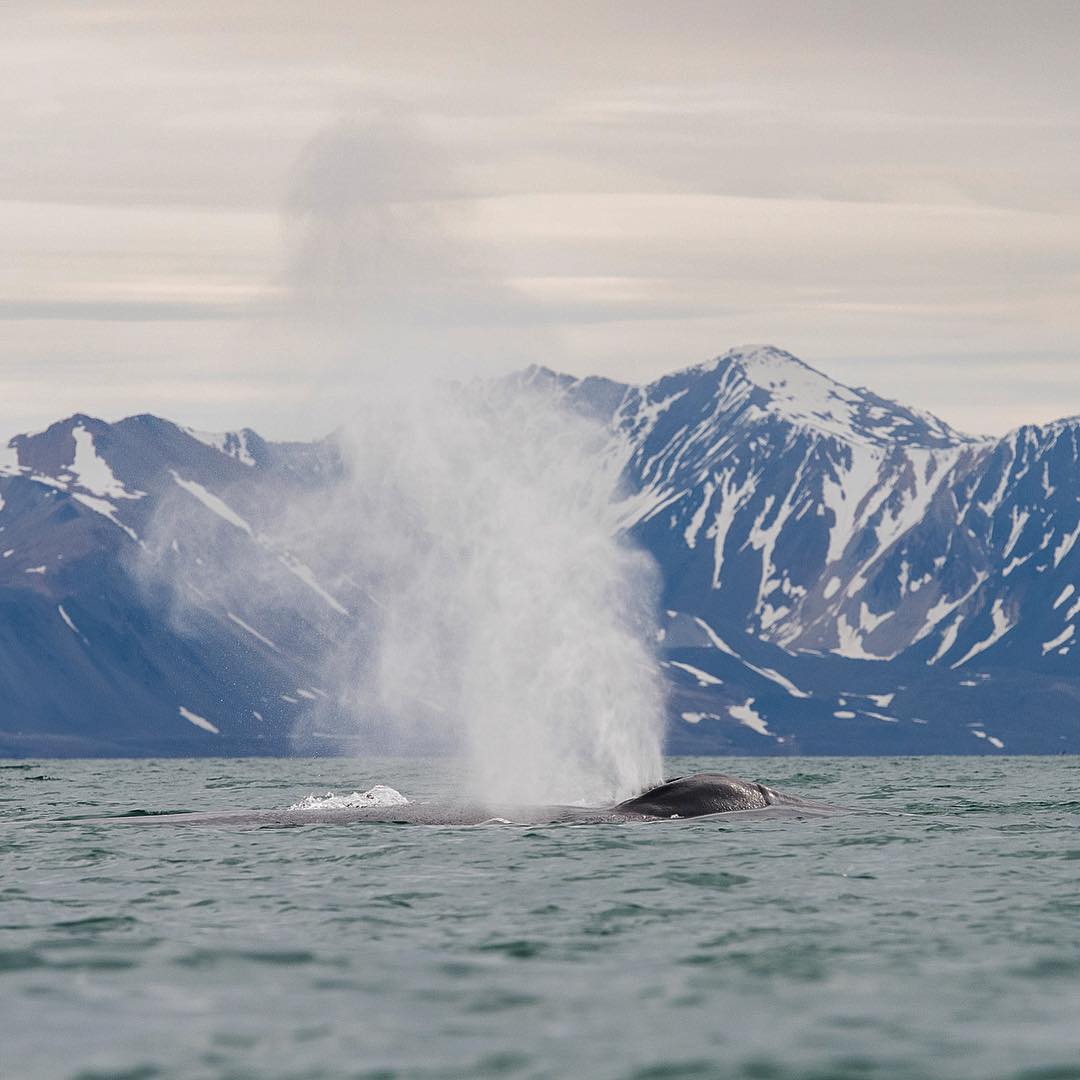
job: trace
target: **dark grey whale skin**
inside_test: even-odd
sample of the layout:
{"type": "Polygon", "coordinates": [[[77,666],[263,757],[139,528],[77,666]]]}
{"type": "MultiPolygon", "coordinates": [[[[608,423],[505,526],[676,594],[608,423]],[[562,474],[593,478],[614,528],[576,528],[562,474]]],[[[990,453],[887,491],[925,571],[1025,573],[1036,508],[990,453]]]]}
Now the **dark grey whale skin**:
{"type": "Polygon", "coordinates": [[[718,773],[702,773],[670,780],[614,807],[593,809],[568,806],[495,808],[473,804],[410,803],[402,806],[337,809],[238,811],[130,816],[113,820],[133,824],[235,827],[291,827],[318,824],[343,824],[366,823],[466,826],[489,824],[541,825],[546,824],[606,824],[660,821],[718,815],[746,818],[791,818],[827,815],[845,810],[841,807],[808,801],[718,773]]]}
{"type": "Polygon", "coordinates": [[[641,795],[618,804],[616,810],[654,818],[693,817],[716,813],[755,810],[779,804],[783,797],[761,784],[748,782],[719,773],[701,773],[685,777],[675,778],[645,792],[641,795]]]}

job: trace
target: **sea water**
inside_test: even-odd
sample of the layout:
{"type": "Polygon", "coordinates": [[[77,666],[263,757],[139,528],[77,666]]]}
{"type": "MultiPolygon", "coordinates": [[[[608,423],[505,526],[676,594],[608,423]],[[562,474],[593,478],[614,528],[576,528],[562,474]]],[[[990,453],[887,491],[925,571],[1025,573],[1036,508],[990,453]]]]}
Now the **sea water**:
{"type": "Polygon", "coordinates": [[[384,783],[417,800],[452,793],[460,780],[445,763],[375,760],[34,761],[0,763],[0,1078],[57,1078],[581,1077],[594,1078],[1016,1078],[1056,1080],[1080,1076],[1080,764],[1077,758],[671,759],[668,773],[717,768],[803,795],[869,811],[807,821],[707,819],[634,825],[449,828],[385,824],[244,829],[133,825],[111,814],[288,806],[311,794],[350,793],[384,783]]]}

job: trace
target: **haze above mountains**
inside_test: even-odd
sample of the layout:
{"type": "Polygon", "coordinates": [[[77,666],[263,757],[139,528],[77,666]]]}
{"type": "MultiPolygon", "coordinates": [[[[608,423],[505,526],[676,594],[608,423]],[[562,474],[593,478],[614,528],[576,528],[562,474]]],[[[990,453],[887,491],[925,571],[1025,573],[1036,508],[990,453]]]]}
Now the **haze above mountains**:
{"type": "MultiPolygon", "coordinates": [[[[636,387],[600,378],[576,379],[534,366],[515,378],[526,386],[554,391],[568,406],[607,425],[610,452],[622,462],[621,527],[654,557],[662,577],[660,657],[670,684],[669,747],[673,752],[808,753],[1051,753],[1080,750],[1075,634],[1080,610],[1078,418],[1021,428],[1002,438],[971,438],[928,414],[835,382],[780,349],[755,345],[636,387]]],[[[296,493],[332,499],[340,461],[333,437],[313,444],[266,442],[251,430],[208,436],[144,414],[112,424],[78,415],[10,442],[0,472],[0,748],[7,755],[208,754],[364,750],[372,732],[343,715],[324,663],[328,647],[362,627],[373,600],[369,585],[315,550],[298,553],[273,540],[275,520],[296,493]],[[231,590],[214,568],[240,565],[273,605],[245,606],[251,590],[231,590]],[[148,550],[168,574],[146,575],[148,550]]]]}

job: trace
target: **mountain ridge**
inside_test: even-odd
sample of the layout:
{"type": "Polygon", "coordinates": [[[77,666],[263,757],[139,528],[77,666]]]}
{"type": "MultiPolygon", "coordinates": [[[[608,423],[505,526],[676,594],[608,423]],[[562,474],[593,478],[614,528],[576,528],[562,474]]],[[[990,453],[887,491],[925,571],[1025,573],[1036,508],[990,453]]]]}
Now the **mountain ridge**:
{"type": "MultiPolygon", "coordinates": [[[[1073,653],[1080,614],[1080,420],[1023,426],[999,438],[966,436],[932,415],[836,382],[774,345],[737,348],[640,386],[532,367],[510,378],[557,392],[573,408],[606,424],[623,469],[622,527],[655,558],[663,574],[661,658],[671,687],[670,746],[682,752],[1052,752],[1080,749],[1080,684],[1073,653]]],[[[370,598],[342,568],[305,561],[271,541],[274,510],[293,492],[331,487],[340,463],[331,438],[305,444],[268,442],[251,429],[207,434],[143,413],[111,423],[78,413],[35,434],[12,437],[0,458],[0,753],[282,753],[318,744],[296,742],[303,715],[330,711],[334,687],[322,686],[321,652],[362,616],[370,598]],[[248,610],[211,572],[223,558],[244,566],[282,600],[280,613],[248,610]],[[168,562],[170,589],[138,576],[147,551],[168,562]],[[180,523],[169,536],[159,535],[162,517],[180,523]]]]}

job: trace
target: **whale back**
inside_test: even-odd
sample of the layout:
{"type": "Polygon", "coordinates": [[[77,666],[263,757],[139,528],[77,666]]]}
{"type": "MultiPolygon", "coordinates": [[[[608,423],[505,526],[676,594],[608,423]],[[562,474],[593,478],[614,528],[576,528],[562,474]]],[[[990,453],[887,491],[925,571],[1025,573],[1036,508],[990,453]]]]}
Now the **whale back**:
{"type": "Polygon", "coordinates": [[[765,808],[775,801],[775,794],[762,785],[745,781],[719,773],[701,773],[688,776],[675,778],[617,805],[616,810],[651,817],[693,817],[708,814],[765,808]]]}
{"type": "Polygon", "coordinates": [[[765,786],[718,773],[701,773],[673,779],[608,809],[571,806],[493,808],[466,804],[410,803],[391,806],[270,810],[235,810],[212,812],[147,814],[141,811],[104,821],[136,825],[191,825],[232,827],[282,827],[327,824],[379,823],[461,826],[488,824],[606,824],[694,818],[706,815],[748,811],[766,811],[751,818],[802,817],[843,812],[845,808],[806,800],[777,792],[765,786]]]}

